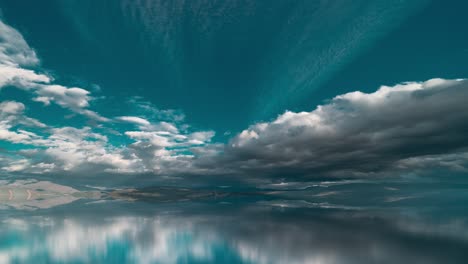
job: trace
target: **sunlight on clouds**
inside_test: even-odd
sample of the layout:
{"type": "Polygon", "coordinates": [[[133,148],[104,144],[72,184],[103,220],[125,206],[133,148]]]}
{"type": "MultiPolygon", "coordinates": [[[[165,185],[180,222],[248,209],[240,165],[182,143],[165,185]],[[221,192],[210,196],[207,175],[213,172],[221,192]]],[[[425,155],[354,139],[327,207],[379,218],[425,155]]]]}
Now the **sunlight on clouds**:
{"type": "Polygon", "coordinates": [[[29,46],[23,37],[18,31],[11,27],[0,21],[0,38],[1,42],[0,49],[0,60],[1,64],[11,66],[30,66],[37,65],[39,61],[34,50],[29,47],[29,46]]]}
{"type": "Polygon", "coordinates": [[[40,74],[36,74],[34,71],[21,68],[17,68],[17,66],[13,66],[3,65],[0,64],[0,89],[5,86],[9,85],[14,86],[19,86],[25,89],[29,89],[38,83],[46,83],[50,82],[50,78],[45,75],[40,74]]]}
{"type": "MultiPolygon", "coordinates": [[[[56,128],[48,127],[37,120],[27,117],[24,113],[25,107],[22,103],[10,101],[1,102],[0,108],[2,117],[0,124],[0,139],[13,143],[19,143],[36,147],[34,150],[23,150],[16,153],[24,158],[14,161],[8,159],[1,169],[8,172],[21,171],[39,173],[58,171],[91,171],[95,172],[110,171],[114,172],[135,173],[157,170],[166,173],[166,166],[172,166],[174,162],[188,164],[191,156],[187,154],[190,146],[206,144],[212,138],[214,132],[200,132],[192,134],[180,131],[176,125],[165,121],[151,122],[142,118],[130,116],[117,117],[116,120],[137,124],[140,131],[127,131],[125,135],[136,141],[128,146],[113,146],[105,136],[92,132],[90,127],[79,128],[69,127],[56,128]],[[26,125],[39,127],[43,129],[41,134],[17,128],[16,125],[26,125]]],[[[40,102],[47,106],[53,102],[76,113],[81,114],[96,121],[107,122],[112,121],[91,110],[87,109],[92,98],[89,91],[76,87],[67,87],[52,83],[51,77],[37,73],[33,70],[23,68],[23,66],[37,66],[39,61],[34,50],[30,48],[20,33],[0,21],[0,29],[3,41],[0,45],[0,87],[12,86],[32,92],[34,101],[40,102]]],[[[171,118],[178,123],[183,120],[183,116],[171,110],[157,110],[150,105],[141,103],[141,107],[148,111],[152,111],[156,118],[171,118]]],[[[183,125],[183,131],[189,126],[183,125]]]]}
{"type": "MultiPolygon", "coordinates": [[[[406,170],[410,170],[410,157],[414,164],[416,159],[429,155],[444,155],[451,153],[464,152],[468,146],[465,135],[467,127],[465,121],[468,117],[468,107],[465,100],[468,96],[468,81],[459,79],[455,80],[433,79],[425,82],[410,82],[396,85],[392,87],[383,86],[374,93],[353,92],[337,96],[328,103],[318,106],[314,111],[296,113],[288,111],[272,122],[255,124],[233,138],[225,152],[228,160],[236,167],[241,167],[255,171],[272,173],[280,168],[287,168],[291,171],[297,170],[312,177],[316,176],[357,177],[377,175],[382,172],[398,170],[406,165],[406,170]]],[[[457,166],[468,167],[467,159],[457,161],[457,166]]],[[[443,165],[442,161],[435,164],[443,165]]],[[[458,155],[461,159],[465,155],[458,155]]]]}
{"type": "Polygon", "coordinates": [[[145,119],[139,117],[129,116],[120,116],[122,117],[117,117],[117,119],[122,121],[131,123],[136,124],[142,126],[146,126],[150,125],[150,122],[145,119]]]}
{"type": "Polygon", "coordinates": [[[9,141],[15,143],[21,143],[30,142],[33,138],[37,138],[37,135],[35,133],[20,129],[13,131],[9,130],[14,126],[23,125],[30,127],[38,127],[42,128],[46,127],[46,125],[37,120],[27,117],[23,115],[25,108],[24,104],[18,102],[10,101],[5,101],[0,103],[0,139],[2,140],[9,141]]]}
{"type": "Polygon", "coordinates": [[[327,103],[319,106],[311,112],[295,112],[287,111],[271,122],[257,123],[242,131],[225,144],[212,142],[215,132],[210,130],[197,130],[186,123],[184,114],[178,110],[161,110],[139,97],[131,97],[128,102],[133,110],[130,114],[107,118],[88,108],[93,97],[89,91],[78,87],[68,87],[57,84],[48,76],[23,67],[39,65],[35,51],[29,47],[19,32],[0,21],[0,31],[3,40],[0,44],[0,87],[11,86],[31,92],[32,100],[48,105],[53,103],[102,124],[82,127],[52,127],[25,115],[27,108],[23,103],[12,101],[0,102],[0,139],[13,144],[27,145],[35,149],[20,149],[14,152],[15,156],[0,160],[1,170],[9,172],[56,173],[63,171],[74,173],[151,173],[160,175],[215,174],[234,174],[253,173],[259,177],[271,177],[278,173],[287,178],[285,171],[291,174],[299,174],[303,178],[316,177],[366,177],[383,175],[387,172],[404,171],[421,168],[430,161],[441,167],[462,171],[467,168],[466,150],[468,146],[465,138],[466,130],[468,81],[460,79],[455,80],[433,79],[423,82],[410,82],[389,86],[383,86],[373,93],[353,92],[337,96],[327,103]],[[121,143],[117,144],[108,138],[113,130],[112,137],[120,137],[121,143]],[[130,130],[125,124],[134,125],[130,130]]]}
{"type": "Polygon", "coordinates": [[[15,87],[19,89],[28,90],[32,92],[34,96],[33,100],[48,105],[52,102],[72,111],[81,114],[99,121],[108,121],[96,113],[86,109],[92,99],[89,95],[90,92],[84,89],[76,87],[67,87],[60,85],[52,84],[52,78],[44,74],[40,74],[33,70],[25,68],[31,66],[39,66],[39,61],[34,50],[28,45],[21,34],[14,29],[0,21],[0,33],[2,41],[0,44],[0,88],[7,86],[15,87]]]}

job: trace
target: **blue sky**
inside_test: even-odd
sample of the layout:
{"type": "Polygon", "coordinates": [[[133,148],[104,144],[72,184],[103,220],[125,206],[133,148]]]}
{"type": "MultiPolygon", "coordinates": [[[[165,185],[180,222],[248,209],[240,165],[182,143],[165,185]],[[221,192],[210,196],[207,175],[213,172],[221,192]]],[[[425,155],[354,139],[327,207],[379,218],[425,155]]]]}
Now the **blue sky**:
{"type": "Polygon", "coordinates": [[[315,178],[341,178],[398,176],[412,174],[429,174],[442,170],[446,173],[464,173],[467,162],[466,116],[466,62],[468,58],[468,38],[463,10],[467,8],[467,3],[423,0],[401,1],[224,1],[165,1],[159,0],[121,1],[46,1],[0,0],[1,19],[0,36],[0,97],[1,105],[0,148],[2,173],[16,175],[77,175],[148,174],[158,178],[220,176],[256,183],[265,179],[299,181],[315,178]]]}

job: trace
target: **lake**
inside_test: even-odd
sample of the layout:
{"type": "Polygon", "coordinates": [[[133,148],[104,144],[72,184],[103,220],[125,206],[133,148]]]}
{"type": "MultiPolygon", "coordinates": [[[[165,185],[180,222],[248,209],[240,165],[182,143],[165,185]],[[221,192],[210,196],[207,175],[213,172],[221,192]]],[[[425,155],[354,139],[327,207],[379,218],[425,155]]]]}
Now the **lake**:
{"type": "Polygon", "coordinates": [[[468,248],[468,199],[467,185],[448,181],[408,183],[404,181],[377,182],[353,181],[329,182],[325,181],[298,185],[284,183],[247,190],[230,187],[194,188],[158,187],[105,189],[91,186],[67,186],[42,180],[12,180],[3,182],[0,192],[0,263],[318,263],[466,263],[468,248]]]}

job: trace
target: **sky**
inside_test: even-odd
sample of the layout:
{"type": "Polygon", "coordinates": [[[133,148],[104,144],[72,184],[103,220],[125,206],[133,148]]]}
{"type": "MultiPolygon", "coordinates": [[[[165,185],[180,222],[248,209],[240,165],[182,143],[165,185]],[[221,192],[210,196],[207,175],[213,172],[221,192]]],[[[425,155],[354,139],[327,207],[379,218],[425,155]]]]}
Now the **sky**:
{"type": "Polygon", "coordinates": [[[151,179],[176,182],[183,185],[196,181],[206,182],[233,181],[255,186],[271,182],[305,182],[317,179],[366,179],[377,180],[387,177],[422,177],[465,174],[468,166],[467,82],[468,36],[465,12],[468,4],[461,1],[417,0],[332,1],[168,0],[76,0],[58,1],[0,0],[0,174],[15,177],[27,176],[109,179],[126,176],[136,182],[151,179]]]}

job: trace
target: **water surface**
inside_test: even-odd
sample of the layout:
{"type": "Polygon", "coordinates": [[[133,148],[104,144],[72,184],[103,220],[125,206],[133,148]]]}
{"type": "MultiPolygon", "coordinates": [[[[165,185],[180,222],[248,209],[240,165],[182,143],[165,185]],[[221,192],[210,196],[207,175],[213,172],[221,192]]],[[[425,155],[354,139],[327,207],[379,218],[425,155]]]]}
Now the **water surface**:
{"type": "Polygon", "coordinates": [[[151,187],[139,189],[126,188],[106,190],[82,186],[70,187],[46,181],[27,180],[23,181],[5,181],[0,189],[1,214],[0,219],[0,263],[426,263],[464,263],[468,245],[468,212],[464,202],[468,200],[464,184],[419,183],[417,189],[403,182],[368,183],[361,181],[337,182],[320,182],[292,190],[269,186],[254,190],[234,190],[230,188],[190,189],[167,187],[151,187]]]}

